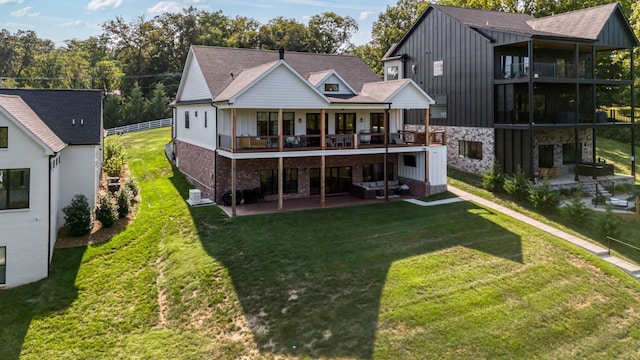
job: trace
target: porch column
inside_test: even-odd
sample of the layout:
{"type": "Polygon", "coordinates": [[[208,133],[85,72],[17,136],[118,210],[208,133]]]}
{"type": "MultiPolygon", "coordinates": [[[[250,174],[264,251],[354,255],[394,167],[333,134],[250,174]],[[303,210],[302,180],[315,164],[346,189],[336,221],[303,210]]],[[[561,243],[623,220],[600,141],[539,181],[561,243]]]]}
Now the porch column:
{"type": "Polygon", "coordinates": [[[283,109],[279,109],[278,112],[278,147],[279,151],[283,151],[283,109]]]}
{"type": "MultiPolygon", "coordinates": [[[[320,175],[320,191],[321,207],[325,207],[326,204],[325,199],[326,188],[325,183],[325,176],[326,158],[324,154],[321,156],[320,175]]],[[[324,139],[324,136],[321,137],[324,139]]]]}
{"type": "MultiPolygon", "coordinates": [[[[236,191],[237,187],[236,180],[237,176],[236,171],[236,159],[232,157],[231,164],[231,177],[232,207],[232,217],[236,217],[236,191]]],[[[234,136],[233,135],[235,141],[235,134],[234,136]]]]}
{"type": "Polygon", "coordinates": [[[284,161],[283,157],[279,157],[278,160],[278,210],[282,210],[283,208],[283,191],[284,169],[284,161]]]}
{"type": "MultiPolygon", "coordinates": [[[[592,101],[594,108],[593,120],[591,124],[592,138],[592,157],[591,161],[592,165],[592,175],[593,179],[597,179],[596,172],[596,135],[595,124],[597,120],[595,114],[595,108],[596,104],[597,94],[596,86],[594,81],[592,85],[592,101]]],[[[591,63],[592,79],[596,79],[596,49],[595,45],[592,45],[591,56],[592,60],[591,63]]]]}
{"type": "Polygon", "coordinates": [[[574,172],[575,174],[574,181],[579,182],[579,160],[580,156],[579,155],[582,150],[581,149],[579,138],[579,130],[577,127],[574,129],[575,135],[575,162],[574,160],[575,166],[574,172]]]}
{"type": "Polygon", "coordinates": [[[429,154],[430,156],[429,150],[425,151],[425,192],[424,196],[429,196],[430,194],[430,179],[429,160],[429,154]]]}
{"type": "MultiPolygon", "coordinates": [[[[575,116],[576,122],[574,131],[575,135],[575,162],[574,181],[579,182],[578,167],[578,151],[580,151],[579,142],[579,131],[577,127],[580,122],[580,83],[576,82],[576,91],[575,108],[575,116]]],[[[579,61],[579,46],[580,45],[576,44],[574,54],[574,74],[576,81],[579,77],[579,71],[578,67],[579,61]]]]}
{"type": "MultiPolygon", "coordinates": [[[[321,109],[321,120],[320,118],[321,125],[321,149],[324,150],[326,149],[326,135],[325,137],[326,131],[326,123],[325,118],[326,116],[325,109],[321,109]]],[[[324,168],[324,167],[325,166],[321,167],[324,168]]]]}
{"type": "Polygon", "coordinates": [[[383,168],[384,192],[384,197],[385,201],[389,201],[388,192],[388,177],[387,172],[388,152],[389,138],[388,140],[389,130],[389,125],[390,121],[389,116],[389,106],[385,111],[385,127],[384,140],[385,148],[383,168]]]}
{"type": "Polygon", "coordinates": [[[636,170],[635,147],[635,85],[635,75],[634,68],[635,70],[634,59],[634,52],[632,47],[630,53],[631,85],[631,140],[631,173],[635,181],[636,175],[636,170]]]}
{"type": "MultiPolygon", "coordinates": [[[[529,178],[533,181],[535,172],[534,165],[534,148],[533,150],[534,142],[534,130],[533,126],[534,120],[534,76],[532,71],[529,76],[528,86],[529,112],[528,116],[529,118],[529,141],[531,148],[530,157],[529,174],[529,178]]],[[[529,40],[528,45],[528,53],[530,61],[530,65],[535,69],[534,54],[534,49],[533,40],[529,40]]]]}
{"type": "Polygon", "coordinates": [[[425,145],[427,145],[427,147],[430,143],[430,109],[428,108],[426,109],[425,110],[425,145]]]}
{"type": "Polygon", "coordinates": [[[231,111],[232,123],[232,134],[231,138],[232,144],[232,152],[236,152],[237,148],[236,131],[237,122],[236,109],[232,107],[231,111]]]}

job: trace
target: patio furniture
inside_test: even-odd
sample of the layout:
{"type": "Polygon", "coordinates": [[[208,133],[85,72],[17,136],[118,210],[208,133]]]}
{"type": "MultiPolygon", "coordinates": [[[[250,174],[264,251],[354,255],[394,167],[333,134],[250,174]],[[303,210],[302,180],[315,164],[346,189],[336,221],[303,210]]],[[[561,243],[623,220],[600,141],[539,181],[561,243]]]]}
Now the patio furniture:
{"type": "MultiPolygon", "coordinates": [[[[372,182],[352,183],[350,187],[350,193],[355,196],[366,199],[375,199],[379,192],[384,192],[384,181],[370,181],[372,182]]],[[[391,194],[400,188],[399,180],[388,180],[388,189],[391,194]]]]}
{"type": "Polygon", "coordinates": [[[240,146],[251,149],[256,148],[267,148],[267,139],[254,138],[246,137],[241,137],[240,140],[240,146]]]}
{"type": "Polygon", "coordinates": [[[359,142],[363,144],[367,144],[371,143],[371,133],[366,130],[361,130],[360,133],[359,138],[359,142]]]}

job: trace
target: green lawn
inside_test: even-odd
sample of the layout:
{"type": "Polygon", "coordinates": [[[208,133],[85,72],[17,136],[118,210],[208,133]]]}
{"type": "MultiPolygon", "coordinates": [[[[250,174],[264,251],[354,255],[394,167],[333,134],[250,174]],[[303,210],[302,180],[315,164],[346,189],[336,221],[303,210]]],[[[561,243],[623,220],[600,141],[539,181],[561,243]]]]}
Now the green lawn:
{"type": "Polygon", "coordinates": [[[51,278],[0,294],[0,359],[36,359],[235,359],[239,358],[440,359],[508,359],[637,358],[640,351],[640,283],[601,260],[505,216],[468,203],[423,207],[397,202],[227,219],[216,207],[189,208],[184,201],[190,186],[168,163],[161,149],[170,137],[168,128],[119,137],[126,144],[131,171],[142,184],[139,217],[120,234],[102,245],[55,251],[51,278]]]}

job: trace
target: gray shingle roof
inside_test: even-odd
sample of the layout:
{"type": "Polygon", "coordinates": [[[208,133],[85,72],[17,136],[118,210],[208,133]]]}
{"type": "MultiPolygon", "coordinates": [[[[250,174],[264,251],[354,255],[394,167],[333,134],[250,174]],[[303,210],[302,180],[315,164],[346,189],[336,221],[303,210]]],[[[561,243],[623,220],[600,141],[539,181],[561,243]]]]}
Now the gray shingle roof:
{"type": "Polygon", "coordinates": [[[24,101],[53,132],[64,142],[71,145],[93,145],[100,144],[102,136],[102,91],[96,90],[30,89],[12,89],[0,88],[0,94],[16,95],[21,97],[24,101]]]}
{"type": "Polygon", "coordinates": [[[584,38],[596,40],[607,22],[617,7],[617,3],[604,5],[580,10],[532,20],[528,21],[528,25],[533,29],[576,38],[584,38]]]}
{"type": "MultiPolygon", "coordinates": [[[[213,97],[217,98],[233,81],[231,73],[236,77],[246,69],[253,68],[279,59],[279,51],[231,48],[208,46],[192,46],[192,50],[202,71],[213,97]]],[[[285,52],[284,60],[302,76],[307,79],[310,74],[326,70],[336,70],[355,90],[360,91],[364,83],[373,82],[381,80],[369,67],[356,56],[346,55],[335,55],[292,52],[285,52]]]]}
{"type": "Polygon", "coordinates": [[[0,107],[4,108],[9,113],[30,132],[39,139],[54,152],[58,152],[67,146],[38,116],[19,96],[11,95],[0,95],[0,107]]]}

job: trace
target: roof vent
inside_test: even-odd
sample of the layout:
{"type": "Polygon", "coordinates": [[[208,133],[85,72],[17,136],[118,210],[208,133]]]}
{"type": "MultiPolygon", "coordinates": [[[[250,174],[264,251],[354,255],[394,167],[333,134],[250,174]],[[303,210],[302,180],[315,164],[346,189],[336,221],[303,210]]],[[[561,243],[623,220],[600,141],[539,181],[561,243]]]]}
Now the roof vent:
{"type": "Polygon", "coordinates": [[[233,81],[234,79],[234,75],[232,71],[230,74],[230,75],[232,79],[233,81]]]}

